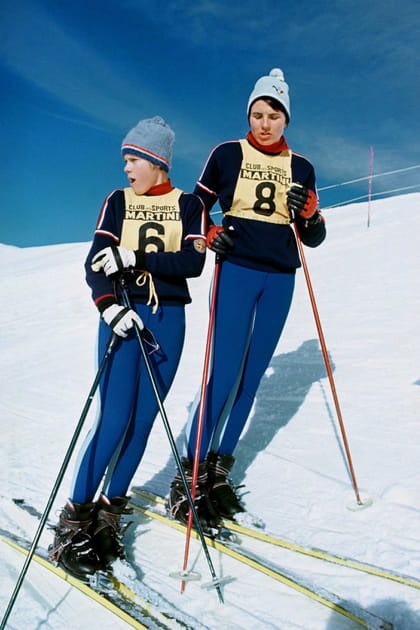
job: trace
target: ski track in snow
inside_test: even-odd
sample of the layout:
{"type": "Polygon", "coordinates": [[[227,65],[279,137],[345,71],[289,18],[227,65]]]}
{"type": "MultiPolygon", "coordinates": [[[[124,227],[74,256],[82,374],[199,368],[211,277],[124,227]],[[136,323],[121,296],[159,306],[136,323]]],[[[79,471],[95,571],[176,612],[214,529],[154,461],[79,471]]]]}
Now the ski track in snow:
{"type": "MultiPolygon", "coordinates": [[[[420,471],[419,466],[420,362],[418,253],[420,249],[420,193],[371,202],[371,227],[367,227],[367,204],[357,204],[326,211],[327,241],[317,249],[305,252],[331,363],[358,484],[362,495],[372,498],[373,506],[356,512],[347,509],[355,500],[303,272],[298,272],[295,297],[284,333],[261,385],[237,452],[233,481],[246,484],[244,498],[248,511],[262,518],[268,530],[277,536],[377,565],[420,579],[420,471]]],[[[1,311],[0,410],[2,421],[0,496],[0,528],[32,539],[37,526],[35,519],[14,505],[11,498],[24,498],[43,512],[94,377],[97,317],[84,278],[83,264],[89,242],[23,249],[0,245],[2,307],[1,311]]],[[[167,574],[182,567],[184,536],[161,524],[143,520],[127,534],[127,549],[137,577],[127,578],[133,591],[140,585],[161,595],[160,606],[171,604],[187,620],[196,619],[195,629],[262,630],[356,630],[360,625],[220,553],[211,551],[217,574],[235,578],[224,587],[225,605],[219,605],[215,591],[201,588],[211,577],[197,541],[192,542],[190,561],[202,575],[201,582],[189,582],[183,596],[179,592],[179,583],[167,574]]],[[[248,545],[286,569],[393,623],[395,630],[420,630],[420,596],[415,589],[255,542],[248,545]]],[[[127,624],[33,563],[8,622],[10,630],[78,630],[94,624],[105,630],[128,628],[127,624]]],[[[187,307],[187,336],[181,365],[165,406],[180,449],[189,407],[200,385],[207,322],[208,292],[214,257],[209,252],[203,277],[190,281],[193,303],[187,307]]],[[[161,419],[157,417],[144,459],[132,483],[166,495],[175,467],[161,419]]],[[[22,556],[1,543],[0,610],[4,611],[23,562],[22,556]]],[[[77,448],[49,517],[53,522],[70,488],[77,448]]],[[[95,419],[96,400],[85,424],[79,445],[95,419]]],[[[46,547],[52,538],[47,529],[40,542],[46,547]]]]}

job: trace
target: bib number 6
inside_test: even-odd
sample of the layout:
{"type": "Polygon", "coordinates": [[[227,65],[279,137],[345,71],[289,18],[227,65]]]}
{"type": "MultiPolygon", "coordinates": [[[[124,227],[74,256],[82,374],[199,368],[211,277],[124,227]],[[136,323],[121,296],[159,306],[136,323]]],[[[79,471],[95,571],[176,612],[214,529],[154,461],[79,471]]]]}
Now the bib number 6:
{"type": "Polygon", "coordinates": [[[154,222],[149,222],[141,226],[139,230],[139,247],[140,251],[146,251],[146,247],[149,245],[153,245],[156,249],[157,252],[161,252],[165,251],[165,244],[163,238],[159,238],[156,234],[164,236],[165,232],[164,227],[162,224],[154,222]]]}

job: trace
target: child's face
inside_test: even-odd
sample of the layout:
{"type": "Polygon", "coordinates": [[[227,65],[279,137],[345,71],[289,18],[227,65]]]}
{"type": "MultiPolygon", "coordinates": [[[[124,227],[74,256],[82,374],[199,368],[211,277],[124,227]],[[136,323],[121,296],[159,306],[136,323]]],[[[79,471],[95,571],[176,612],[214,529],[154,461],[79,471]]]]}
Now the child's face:
{"type": "Polygon", "coordinates": [[[268,103],[263,100],[257,100],[251,107],[249,119],[251,131],[253,135],[261,145],[269,145],[279,141],[283,133],[286,126],[286,115],[281,111],[274,110],[268,103]]]}
{"type": "Polygon", "coordinates": [[[135,193],[140,195],[145,193],[153,186],[159,183],[161,171],[161,169],[147,160],[138,156],[129,154],[125,154],[123,158],[125,162],[124,172],[127,174],[130,184],[130,185],[135,193]]]}

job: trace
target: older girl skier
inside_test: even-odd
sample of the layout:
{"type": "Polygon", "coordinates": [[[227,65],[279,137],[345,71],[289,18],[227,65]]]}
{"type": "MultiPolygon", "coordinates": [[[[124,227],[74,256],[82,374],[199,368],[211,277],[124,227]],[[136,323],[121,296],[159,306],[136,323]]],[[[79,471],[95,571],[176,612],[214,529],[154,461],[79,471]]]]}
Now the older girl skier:
{"type": "MultiPolygon", "coordinates": [[[[247,112],[250,129],[245,139],[222,142],[211,151],[194,191],[202,198],[208,213],[218,200],[224,215],[222,226],[211,225],[207,238],[207,246],[223,257],[219,275],[210,377],[208,381],[196,494],[198,509],[212,526],[223,517],[230,518],[244,509],[229,479],[229,474],[234,462],[233,454],[251,409],[261,379],[271,360],[286,321],[293,294],[296,270],[300,263],[295,236],[290,223],[294,220],[303,244],[315,248],[325,239],[325,223],[318,210],[314,168],[308,160],[290,149],[283,134],[290,120],[289,88],[280,69],[272,69],[269,75],[258,79],[248,101],[247,112]]],[[[178,474],[171,484],[169,508],[172,515],[183,522],[187,521],[188,503],[178,474]]],[[[183,462],[190,479],[196,442],[199,406],[193,414],[188,441],[188,453],[183,462]]]]}

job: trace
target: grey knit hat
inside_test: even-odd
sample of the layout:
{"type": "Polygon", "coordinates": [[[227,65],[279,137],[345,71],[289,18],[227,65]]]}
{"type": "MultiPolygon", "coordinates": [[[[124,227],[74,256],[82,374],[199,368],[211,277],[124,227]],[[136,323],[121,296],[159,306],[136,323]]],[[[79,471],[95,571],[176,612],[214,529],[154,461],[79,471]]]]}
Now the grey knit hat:
{"type": "Polygon", "coordinates": [[[248,100],[247,113],[249,118],[250,108],[254,101],[264,97],[269,97],[274,99],[282,106],[287,118],[288,123],[290,119],[290,112],[289,89],[288,84],[285,82],[282,70],[278,68],[273,68],[267,76],[260,77],[255,84],[254,88],[248,100]]]}
{"type": "Polygon", "coordinates": [[[143,158],[157,165],[166,171],[168,171],[171,165],[172,155],[172,146],[174,141],[175,135],[171,128],[165,122],[160,116],[155,116],[151,118],[142,120],[132,129],[128,133],[124,139],[121,148],[123,155],[128,154],[133,154],[143,158]]]}

